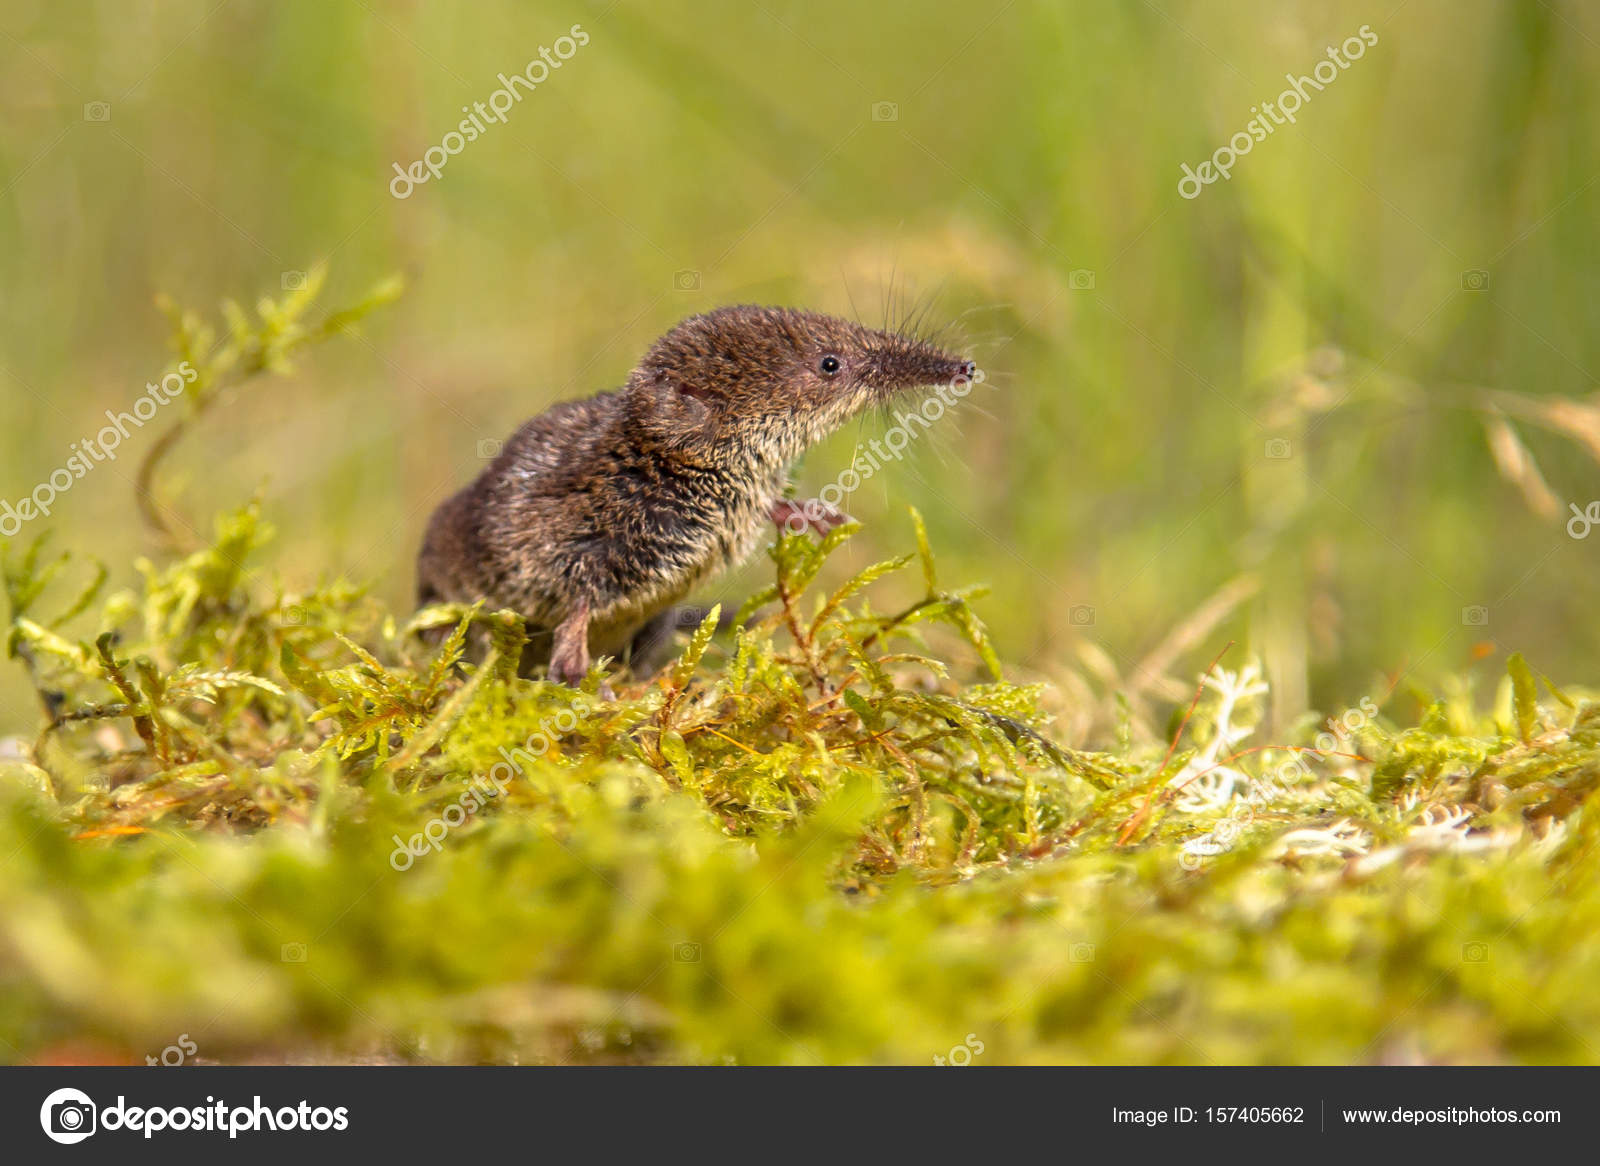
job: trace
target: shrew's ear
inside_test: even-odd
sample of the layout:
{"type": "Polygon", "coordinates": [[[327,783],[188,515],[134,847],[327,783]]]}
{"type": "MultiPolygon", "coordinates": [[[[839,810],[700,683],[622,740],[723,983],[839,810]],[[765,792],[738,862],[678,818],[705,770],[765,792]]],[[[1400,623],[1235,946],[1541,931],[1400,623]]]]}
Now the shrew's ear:
{"type": "Polygon", "coordinates": [[[648,415],[643,419],[666,423],[678,431],[698,429],[710,421],[712,394],[666,370],[657,370],[635,382],[636,395],[648,415]]]}
{"type": "Polygon", "coordinates": [[[707,408],[709,403],[713,402],[719,394],[701,387],[691,382],[676,378],[668,377],[669,381],[675,388],[679,395],[696,403],[703,409],[707,408]]]}

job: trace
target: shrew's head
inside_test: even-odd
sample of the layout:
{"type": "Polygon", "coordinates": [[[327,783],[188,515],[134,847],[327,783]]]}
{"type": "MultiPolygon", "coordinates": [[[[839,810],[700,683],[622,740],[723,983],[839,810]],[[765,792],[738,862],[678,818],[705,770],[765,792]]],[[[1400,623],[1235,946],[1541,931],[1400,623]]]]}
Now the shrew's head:
{"type": "Polygon", "coordinates": [[[663,424],[678,424],[706,441],[768,442],[790,458],[862,410],[919,387],[970,383],[977,369],[973,362],[917,337],[868,328],[837,317],[788,308],[732,306],[686,319],[656,341],[630,377],[629,387],[645,410],[654,411],[663,424]]]}

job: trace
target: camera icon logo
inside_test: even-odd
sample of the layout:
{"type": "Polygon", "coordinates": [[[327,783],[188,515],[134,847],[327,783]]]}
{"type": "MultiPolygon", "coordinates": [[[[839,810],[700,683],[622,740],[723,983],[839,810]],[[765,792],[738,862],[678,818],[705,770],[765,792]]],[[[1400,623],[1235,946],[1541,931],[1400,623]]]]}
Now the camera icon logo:
{"type": "Polygon", "coordinates": [[[1068,285],[1071,290],[1094,290],[1096,286],[1096,274],[1093,270],[1085,269],[1076,269],[1069,272],[1068,285]]]}
{"type": "Polygon", "coordinates": [[[1265,458],[1278,460],[1289,459],[1292,455],[1292,446],[1290,440],[1283,438],[1272,438],[1265,441],[1265,458]]]}
{"type": "Polygon", "coordinates": [[[1488,290],[1490,279],[1489,273],[1485,270],[1474,269],[1463,272],[1462,277],[1462,290],[1475,291],[1488,290]]]}
{"type": "Polygon", "coordinates": [[[1488,610],[1485,606],[1475,605],[1462,608],[1462,624],[1469,626],[1486,626],[1490,620],[1488,610]]]}
{"type": "Polygon", "coordinates": [[[303,626],[307,622],[304,608],[297,605],[286,608],[283,617],[283,624],[290,626],[303,626]]]}
{"type": "Polygon", "coordinates": [[[302,270],[289,270],[281,273],[281,288],[285,291],[294,291],[303,290],[307,284],[307,273],[302,270]]]}
{"type": "Polygon", "coordinates": [[[1473,941],[1464,944],[1462,950],[1462,961],[1473,963],[1482,963],[1487,961],[1489,951],[1487,942],[1473,941]]]}
{"type": "Polygon", "coordinates": [[[307,962],[308,950],[307,945],[303,942],[292,942],[281,945],[281,961],[287,963],[303,963],[307,962]]]}
{"type": "Polygon", "coordinates": [[[75,1144],[94,1134],[97,1127],[97,1110],[93,1101],[81,1091],[71,1088],[61,1088],[48,1095],[41,1106],[40,1121],[45,1134],[55,1142],[63,1144],[75,1144]]]}
{"type": "Polygon", "coordinates": [[[701,944],[692,942],[684,942],[675,945],[673,949],[674,961],[686,963],[696,963],[701,961],[701,944]]]}
{"type": "Polygon", "coordinates": [[[1069,949],[1069,963],[1085,963],[1094,961],[1096,948],[1092,943],[1081,942],[1072,944],[1069,949]]]}
{"type": "Polygon", "coordinates": [[[108,122],[111,118],[111,107],[109,103],[102,101],[92,101],[85,104],[83,108],[83,117],[86,122],[97,123],[108,122]]]}
{"type": "Polygon", "coordinates": [[[874,122],[889,123],[898,121],[899,111],[898,103],[887,101],[880,101],[872,104],[871,109],[871,117],[874,122]]]}
{"type": "Polygon", "coordinates": [[[1089,605],[1075,605],[1069,609],[1069,618],[1072,626],[1094,626],[1096,619],[1096,609],[1089,605]]]}
{"type": "Polygon", "coordinates": [[[498,439],[488,438],[477,441],[477,455],[480,459],[489,460],[499,456],[503,448],[503,442],[498,439]]]}
{"type": "Polygon", "coordinates": [[[683,269],[675,273],[673,279],[675,291],[692,291],[701,289],[701,275],[698,270],[690,269],[683,269]]]}

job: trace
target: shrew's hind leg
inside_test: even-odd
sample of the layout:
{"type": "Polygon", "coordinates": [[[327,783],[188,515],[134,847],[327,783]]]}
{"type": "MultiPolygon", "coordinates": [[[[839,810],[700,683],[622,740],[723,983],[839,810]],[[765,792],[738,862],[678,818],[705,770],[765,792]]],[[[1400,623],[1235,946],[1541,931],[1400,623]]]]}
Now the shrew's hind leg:
{"type": "MultiPolygon", "coordinates": [[[[680,605],[663,611],[654,617],[634,634],[629,647],[629,665],[634,677],[644,677],[656,673],[674,657],[674,633],[678,630],[692,632],[700,627],[710,613],[711,608],[701,605],[680,605]]],[[[735,611],[725,604],[720,612],[716,630],[721,633],[732,627],[735,611]]]]}
{"type": "Polygon", "coordinates": [[[680,624],[684,612],[694,610],[681,607],[672,607],[662,611],[652,618],[634,634],[628,648],[628,664],[635,677],[649,676],[659,670],[670,657],[673,644],[673,633],[680,624]]]}

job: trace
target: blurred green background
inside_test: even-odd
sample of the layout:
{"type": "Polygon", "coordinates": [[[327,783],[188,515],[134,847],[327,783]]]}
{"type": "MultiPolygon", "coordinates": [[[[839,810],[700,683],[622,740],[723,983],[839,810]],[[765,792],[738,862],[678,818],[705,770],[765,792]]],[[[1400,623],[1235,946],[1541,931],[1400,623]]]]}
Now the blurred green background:
{"type": "MultiPolygon", "coordinates": [[[[1231,637],[1268,662],[1282,715],[1341,706],[1380,675],[1500,674],[1509,649],[1557,679],[1592,681],[1600,634],[1592,599],[1600,538],[1574,539],[1565,522],[1600,496],[1600,157],[1600,7],[1583,2],[1153,3],[419,3],[5,0],[0,14],[0,493],[19,498],[165,367],[157,290],[197,308],[279,292],[319,259],[331,262],[330,307],[398,269],[410,290],[355,339],[317,350],[295,379],[259,382],[209,418],[173,458],[196,518],[262,489],[280,536],[272,567],[294,588],[334,575],[368,578],[398,607],[410,603],[414,551],[429,509],[481,468],[480,449],[553,401],[616,385],[649,341],[683,316],[731,301],[784,302],[882,321],[886,303],[929,305],[929,322],[959,324],[990,380],[847,504],[870,528],[848,551],[857,560],[909,545],[906,503],[926,514],[947,581],[992,584],[981,611],[1020,670],[1170,698],[1231,637]],[[590,42],[406,200],[391,197],[392,164],[408,165],[576,22],[590,42]],[[1196,165],[1364,24],[1378,42],[1196,199],[1179,197],[1180,164],[1196,165]]],[[[58,541],[102,556],[122,575],[147,547],[128,486],[145,430],[58,501],[58,541]]],[[[808,455],[799,483],[814,493],[885,423],[871,418],[808,455]]],[[[31,729],[35,709],[16,669],[0,680],[0,729],[31,729]]],[[[721,582],[722,596],[748,594],[750,573],[721,582]]]]}

